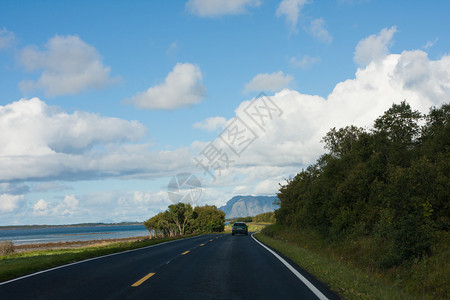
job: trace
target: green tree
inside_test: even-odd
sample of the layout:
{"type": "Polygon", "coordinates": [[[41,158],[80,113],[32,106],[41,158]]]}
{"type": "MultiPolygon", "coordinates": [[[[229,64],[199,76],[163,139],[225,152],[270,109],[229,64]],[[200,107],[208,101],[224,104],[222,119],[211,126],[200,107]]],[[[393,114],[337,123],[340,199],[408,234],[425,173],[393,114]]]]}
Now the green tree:
{"type": "Polygon", "coordinates": [[[388,141],[403,145],[410,145],[417,141],[420,131],[420,127],[418,123],[422,116],[419,111],[412,110],[410,106],[406,101],[403,101],[399,104],[393,104],[391,108],[386,111],[382,116],[375,120],[374,126],[375,132],[384,133],[388,141]]]}
{"type": "Polygon", "coordinates": [[[341,157],[348,153],[352,151],[354,146],[359,138],[364,132],[364,129],[352,125],[338,130],[337,131],[335,127],[330,130],[322,140],[325,144],[325,149],[329,150],[331,155],[334,155],[338,157],[341,157]]]}
{"type": "Polygon", "coordinates": [[[157,235],[168,236],[172,236],[176,235],[177,231],[177,229],[176,225],[170,222],[167,211],[158,214],[144,222],[145,227],[149,230],[151,237],[152,235],[159,236],[157,235]]]}
{"type": "Polygon", "coordinates": [[[260,214],[259,214],[253,217],[253,222],[264,222],[275,223],[275,213],[273,212],[268,212],[260,214]]]}
{"type": "Polygon", "coordinates": [[[188,224],[192,219],[193,214],[193,210],[190,204],[186,204],[181,202],[180,203],[169,205],[167,212],[167,216],[169,221],[177,226],[178,232],[179,234],[183,235],[185,234],[185,230],[188,224]]]}
{"type": "Polygon", "coordinates": [[[303,170],[280,187],[278,195],[280,208],[275,211],[276,221],[279,225],[302,229],[307,228],[320,233],[328,239],[343,241],[360,238],[365,239],[369,237],[381,246],[380,251],[384,251],[375,261],[380,267],[389,267],[423,255],[429,254],[434,243],[437,230],[450,230],[450,196],[448,192],[450,168],[450,104],[445,104],[439,108],[432,108],[427,116],[423,116],[404,101],[399,104],[395,104],[374,122],[374,130],[367,132],[354,126],[349,126],[340,129],[332,128],[322,140],[329,152],[319,158],[317,163],[303,170]],[[421,127],[419,122],[426,119],[426,124],[421,127]]]}
{"type": "Polygon", "coordinates": [[[212,232],[221,232],[224,230],[225,214],[224,212],[220,210],[215,206],[206,205],[204,206],[196,206],[193,212],[193,216],[192,229],[197,232],[203,232],[201,233],[212,232]]]}

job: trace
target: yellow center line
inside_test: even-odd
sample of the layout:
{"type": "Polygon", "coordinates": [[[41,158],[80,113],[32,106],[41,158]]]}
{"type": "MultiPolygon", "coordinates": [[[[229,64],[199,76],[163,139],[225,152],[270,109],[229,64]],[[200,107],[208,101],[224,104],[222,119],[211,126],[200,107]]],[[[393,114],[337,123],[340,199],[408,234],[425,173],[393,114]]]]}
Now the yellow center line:
{"type": "Polygon", "coordinates": [[[212,239],[209,241],[212,242],[214,240],[212,239]]]}
{"type": "Polygon", "coordinates": [[[189,250],[184,252],[180,255],[184,255],[190,252],[189,250]]]}
{"type": "Polygon", "coordinates": [[[204,246],[206,244],[200,244],[200,246],[204,246]]]}
{"type": "Polygon", "coordinates": [[[150,273],[138,281],[133,284],[132,287],[136,287],[140,285],[154,275],[156,274],[154,273],[150,273]]]}

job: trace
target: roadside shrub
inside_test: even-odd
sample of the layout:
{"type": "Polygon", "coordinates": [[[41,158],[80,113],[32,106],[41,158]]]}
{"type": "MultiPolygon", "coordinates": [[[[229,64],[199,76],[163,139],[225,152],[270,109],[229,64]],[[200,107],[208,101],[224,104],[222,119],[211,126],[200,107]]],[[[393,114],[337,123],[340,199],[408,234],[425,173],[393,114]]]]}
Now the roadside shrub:
{"type": "Polygon", "coordinates": [[[246,216],[248,217],[241,217],[237,218],[234,222],[252,222],[253,220],[254,219],[250,216],[246,216]]]}
{"type": "Polygon", "coordinates": [[[12,241],[10,241],[4,240],[0,242],[0,255],[6,255],[13,254],[15,251],[14,245],[12,241]]]}

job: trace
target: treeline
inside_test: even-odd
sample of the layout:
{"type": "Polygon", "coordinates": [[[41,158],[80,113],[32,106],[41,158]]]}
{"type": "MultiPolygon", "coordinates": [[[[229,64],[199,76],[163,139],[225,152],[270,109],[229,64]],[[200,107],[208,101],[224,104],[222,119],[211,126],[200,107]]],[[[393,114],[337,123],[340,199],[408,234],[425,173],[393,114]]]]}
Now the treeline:
{"type": "Polygon", "coordinates": [[[394,105],[375,121],[372,131],[352,126],[330,130],[323,139],[327,153],[320,157],[316,163],[303,170],[281,187],[278,196],[281,206],[275,213],[277,223],[295,229],[310,229],[320,233],[326,240],[346,242],[365,239],[373,242],[373,248],[377,250],[373,255],[374,266],[387,268],[430,253],[440,231],[448,231],[450,226],[449,176],[450,166],[450,104],[445,104],[438,108],[431,108],[427,115],[422,115],[405,102],[394,105]]]}
{"type": "Polygon", "coordinates": [[[255,216],[239,217],[240,218],[229,219],[230,223],[239,222],[262,222],[275,223],[275,213],[273,212],[268,212],[260,214],[259,214],[255,216]]]}
{"type": "Polygon", "coordinates": [[[183,235],[189,233],[202,233],[221,232],[224,230],[225,218],[225,213],[217,209],[217,207],[208,205],[202,206],[198,206],[194,208],[189,204],[182,203],[178,203],[169,206],[167,210],[158,214],[144,222],[145,227],[149,230],[150,235],[161,236],[170,236],[183,235]]]}
{"type": "Polygon", "coordinates": [[[260,222],[275,223],[275,213],[273,212],[268,212],[260,214],[259,214],[253,217],[253,222],[260,222]]]}

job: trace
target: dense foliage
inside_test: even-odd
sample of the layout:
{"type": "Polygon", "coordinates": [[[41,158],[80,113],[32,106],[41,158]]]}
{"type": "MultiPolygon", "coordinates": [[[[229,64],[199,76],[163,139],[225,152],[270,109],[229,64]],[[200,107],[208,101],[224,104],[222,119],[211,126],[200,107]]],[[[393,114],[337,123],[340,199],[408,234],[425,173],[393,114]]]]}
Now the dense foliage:
{"type": "Polygon", "coordinates": [[[330,130],[323,139],[326,148],[329,152],[319,158],[317,163],[303,170],[281,187],[278,196],[281,206],[275,213],[276,223],[296,229],[308,228],[318,232],[330,240],[343,240],[370,239],[379,246],[379,255],[374,257],[375,264],[381,267],[390,267],[429,253],[438,231],[448,231],[450,226],[449,182],[450,160],[450,104],[445,104],[438,108],[431,108],[429,114],[424,116],[410,107],[405,101],[400,104],[395,104],[374,122],[374,128],[369,131],[353,126],[330,130]]]}
{"type": "Polygon", "coordinates": [[[265,213],[259,214],[253,217],[253,222],[262,222],[275,223],[275,213],[273,212],[267,212],[265,213]]]}
{"type": "Polygon", "coordinates": [[[178,203],[169,206],[167,210],[158,214],[143,223],[152,235],[165,236],[183,235],[187,233],[199,233],[220,232],[224,231],[225,213],[219,210],[214,206],[205,205],[196,207],[193,209],[190,204],[178,203]]]}
{"type": "Polygon", "coordinates": [[[229,220],[230,223],[239,222],[251,222],[253,221],[253,217],[249,216],[245,217],[241,217],[235,218],[229,220]]]}

